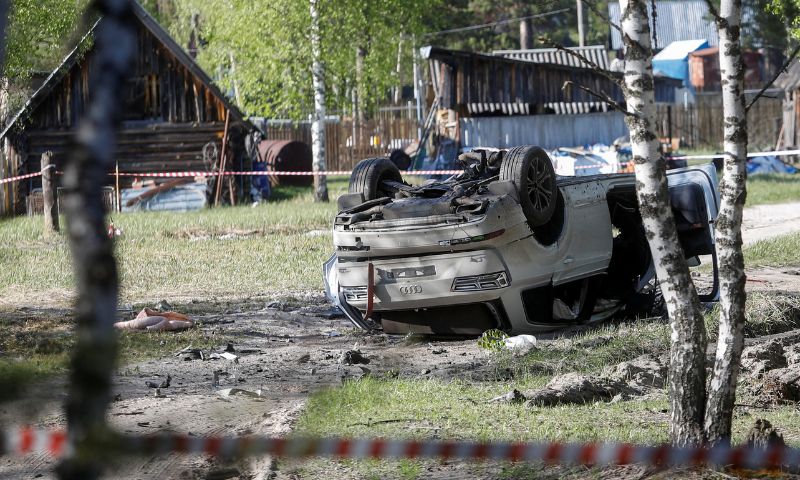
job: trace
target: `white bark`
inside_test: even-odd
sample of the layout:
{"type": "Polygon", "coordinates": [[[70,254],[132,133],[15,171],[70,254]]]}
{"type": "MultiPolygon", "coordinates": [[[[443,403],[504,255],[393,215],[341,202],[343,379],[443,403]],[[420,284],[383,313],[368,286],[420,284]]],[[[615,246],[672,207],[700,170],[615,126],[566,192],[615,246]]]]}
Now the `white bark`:
{"type": "MultiPolygon", "coordinates": [[[[312,139],[312,171],[317,172],[326,171],[325,146],[325,98],[324,67],[322,61],[320,33],[320,25],[318,11],[318,0],[310,0],[311,27],[310,31],[312,55],[312,79],[314,95],[314,113],[311,131],[312,139]]],[[[329,200],[326,177],[321,175],[314,175],[314,184],[315,200],[325,202],[329,200]]]]}
{"type": "Polygon", "coordinates": [[[724,164],[720,188],[721,203],[716,225],[716,244],[720,269],[720,307],[719,332],[713,376],[710,385],[705,421],[705,429],[710,443],[730,442],[732,416],[743,345],[743,330],[745,319],[745,280],[741,228],[743,209],[746,196],[746,176],[747,132],[744,87],[744,65],[741,53],[740,33],[741,13],[741,0],[721,0],[718,22],[720,43],[719,56],[722,91],[724,124],[724,164]]]}
{"type": "Polygon", "coordinates": [[[520,49],[525,50],[533,48],[532,45],[532,24],[531,19],[525,19],[520,22],[519,26],[520,44],[520,49]]]}
{"type": "Polygon", "coordinates": [[[677,445],[698,444],[703,441],[703,424],[705,401],[705,328],[698,298],[682,249],[679,244],[667,188],[665,163],[658,151],[658,144],[655,132],[656,117],[652,65],[651,39],[646,0],[620,0],[621,26],[624,44],[625,71],[624,78],[631,143],[641,215],[661,288],[670,318],[671,340],[669,386],[670,404],[670,434],[672,442],[677,445]]]}

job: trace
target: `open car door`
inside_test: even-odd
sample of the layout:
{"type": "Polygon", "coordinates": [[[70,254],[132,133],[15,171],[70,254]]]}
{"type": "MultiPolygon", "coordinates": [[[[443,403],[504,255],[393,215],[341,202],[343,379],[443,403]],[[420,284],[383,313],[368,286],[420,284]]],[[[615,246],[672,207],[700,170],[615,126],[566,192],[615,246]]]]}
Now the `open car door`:
{"type": "Polygon", "coordinates": [[[714,225],[718,214],[720,201],[719,196],[718,183],[715,166],[711,163],[671,170],[667,172],[669,192],[679,238],[680,242],[690,266],[698,266],[702,260],[712,262],[712,278],[710,291],[700,292],[700,300],[704,302],[718,301],[719,289],[718,268],[715,241],[714,225]]]}

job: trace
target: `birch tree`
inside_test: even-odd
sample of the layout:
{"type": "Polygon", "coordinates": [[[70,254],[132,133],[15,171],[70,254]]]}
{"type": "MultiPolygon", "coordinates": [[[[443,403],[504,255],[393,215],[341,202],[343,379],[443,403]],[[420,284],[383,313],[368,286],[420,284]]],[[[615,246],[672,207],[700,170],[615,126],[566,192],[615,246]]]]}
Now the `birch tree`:
{"type": "Polygon", "coordinates": [[[310,16],[311,20],[310,31],[310,37],[312,57],[312,78],[314,97],[314,111],[311,131],[312,137],[312,168],[314,172],[314,187],[315,201],[327,202],[329,198],[326,177],[317,173],[326,170],[325,153],[325,119],[326,115],[325,102],[325,91],[324,70],[320,40],[320,21],[318,13],[318,0],[310,0],[310,16]]]}
{"type": "Polygon", "coordinates": [[[714,369],[710,385],[705,416],[705,428],[708,439],[711,443],[730,440],[732,416],[744,339],[743,330],[745,320],[746,280],[742,250],[741,224],[746,195],[747,126],[744,87],[744,63],[742,58],[740,32],[742,0],[721,0],[719,13],[709,0],[709,7],[716,20],[720,41],[719,56],[722,92],[724,125],[724,162],[720,187],[720,209],[716,223],[716,248],[719,261],[720,301],[719,333],[717,341],[714,369]]]}
{"type": "Polygon", "coordinates": [[[706,334],[699,300],[678,237],[668,193],[665,163],[658,151],[657,137],[655,133],[656,117],[652,60],[651,37],[646,0],[620,0],[621,22],[625,64],[623,90],[627,99],[626,121],[629,128],[639,206],[661,289],[668,311],[671,330],[671,343],[669,376],[670,420],[670,436],[674,445],[702,444],[705,400],[705,358],[706,334]]]}

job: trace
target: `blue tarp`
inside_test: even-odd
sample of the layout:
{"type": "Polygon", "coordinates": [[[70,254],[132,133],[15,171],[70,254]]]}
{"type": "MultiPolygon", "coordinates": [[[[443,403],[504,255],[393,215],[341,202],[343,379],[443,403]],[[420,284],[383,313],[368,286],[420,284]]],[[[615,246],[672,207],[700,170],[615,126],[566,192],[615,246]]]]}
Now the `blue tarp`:
{"type": "Polygon", "coordinates": [[[748,159],[747,166],[747,170],[748,174],[761,174],[774,173],[795,174],[798,170],[794,167],[783,162],[775,156],[763,156],[761,157],[755,157],[748,159]]]}

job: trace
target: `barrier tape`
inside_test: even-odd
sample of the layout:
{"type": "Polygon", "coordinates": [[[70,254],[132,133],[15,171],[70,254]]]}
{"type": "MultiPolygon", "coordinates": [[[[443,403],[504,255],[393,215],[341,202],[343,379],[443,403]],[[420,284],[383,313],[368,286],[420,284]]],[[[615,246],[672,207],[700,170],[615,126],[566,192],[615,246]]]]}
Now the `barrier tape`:
{"type": "MultiPolygon", "coordinates": [[[[353,172],[348,170],[339,170],[335,171],[321,171],[317,172],[287,171],[283,172],[271,171],[237,171],[215,172],[197,171],[175,172],[147,172],[143,173],[123,172],[118,173],[110,172],[110,176],[150,178],[210,177],[219,176],[349,176],[353,172]]],[[[463,172],[463,170],[419,170],[415,171],[403,171],[402,175],[411,176],[442,175],[455,175],[463,172]]],[[[763,156],[777,156],[800,155],[800,150],[784,150],[771,152],[755,152],[747,154],[748,158],[763,156]]],[[[708,155],[689,155],[666,157],[671,160],[710,159],[723,158],[724,154],[710,154],[708,155]]],[[[42,172],[37,172],[4,179],[0,179],[0,185],[21,180],[40,176],[42,172]]],[[[585,169],[599,169],[604,165],[579,165],[572,167],[576,170],[585,169]]],[[[623,162],[618,164],[619,169],[628,167],[631,162],[623,162]]]]}
{"type": "MultiPolygon", "coordinates": [[[[140,436],[116,435],[105,445],[119,449],[119,453],[148,455],[170,453],[193,454],[206,454],[221,457],[237,457],[247,455],[269,455],[288,458],[301,458],[317,456],[356,459],[411,459],[424,458],[469,460],[473,461],[496,460],[519,462],[541,462],[556,464],[602,466],[607,465],[641,464],[673,467],[710,465],[752,469],[794,467],[800,466],[800,449],[779,446],[763,449],[744,446],[737,447],[719,446],[713,448],[660,446],[608,443],[532,443],[437,441],[297,437],[283,438],[253,436],[237,437],[195,437],[171,432],[140,436]]],[[[48,454],[58,458],[70,452],[72,448],[64,431],[50,431],[28,427],[6,430],[0,438],[0,456],[9,455],[48,454]]]]}

